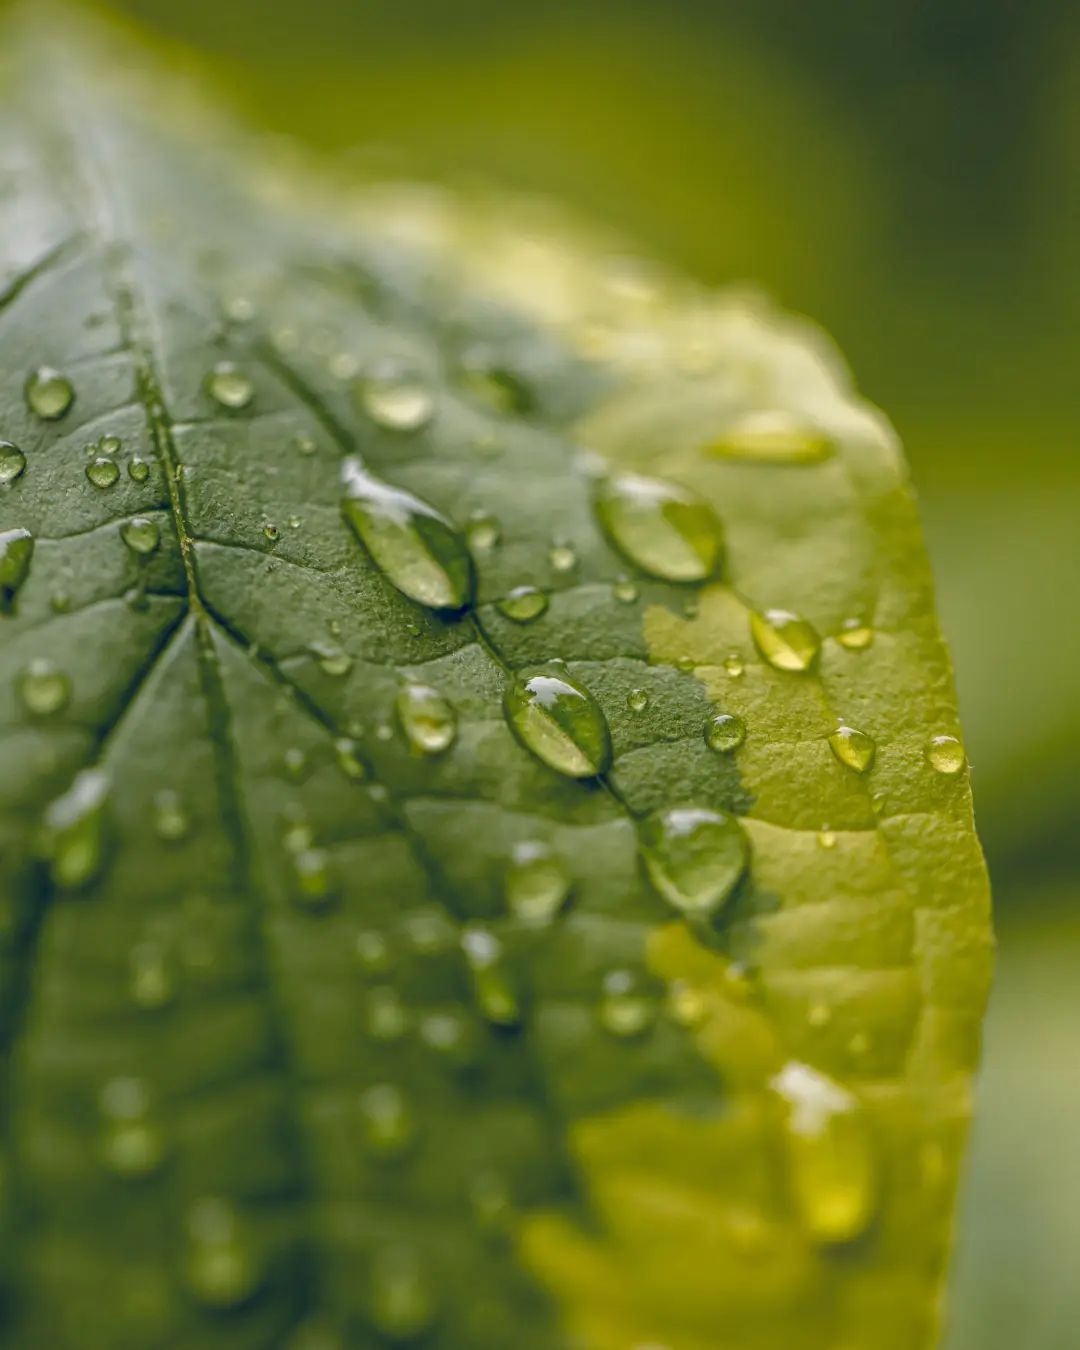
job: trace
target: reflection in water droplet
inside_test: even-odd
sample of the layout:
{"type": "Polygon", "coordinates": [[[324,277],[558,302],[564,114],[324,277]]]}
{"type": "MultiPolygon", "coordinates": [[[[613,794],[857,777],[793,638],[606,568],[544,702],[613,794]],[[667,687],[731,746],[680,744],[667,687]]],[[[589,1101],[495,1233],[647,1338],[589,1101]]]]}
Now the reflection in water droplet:
{"type": "Polygon", "coordinates": [[[558,772],[573,778],[593,777],[607,769],[611,756],[610,737],[605,716],[588,690],[565,673],[521,672],[507,687],[504,697],[504,708],[508,723],[518,740],[544,763],[558,772]]]}
{"type": "Polygon", "coordinates": [[[154,831],[159,838],[167,842],[178,842],[187,837],[190,829],[190,820],[179,795],[174,789],[164,789],[155,793],[153,799],[153,819],[154,831]]]}
{"type": "Polygon", "coordinates": [[[729,678],[742,678],[745,668],[742,658],[736,654],[732,653],[727,656],[724,660],[724,669],[729,678]]]}
{"type": "Polygon", "coordinates": [[[388,362],[380,365],[354,387],[359,406],[382,429],[403,433],[417,432],[431,422],[435,409],[433,392],[422,378],[396,363],[388,362]]]}
{"type": "Polygon", "coordinates": [[[649,706],[650,698],[648,691],[642,688],[633,688],[628,692],[626,700],[628,709],[635,714],[645,711],[649,706]]]}
{"type": "Polygon", "coordinates": [[[639,829],[643,860],[652,883],[663,897],[685,916],[710,918],[717,913],[734,890],[747,868],[750,854],[749,840],[739,821],[733,816],[706,808],[682,807],[659,810],[644,819],[639,829]]]}
{"type": "Polygon", "coordinates": [[[423,1334],[435,1320],[434,1296],[418,1261],[407,1248],[394,1248],[379,1253],[373,1264],[371,1276],[369,1319],[375,1330],[395,1342],[411,1341],[423,1334]]]}
{"type": "Polygon", "coordinates": [[[412,1108],[401,1090],[393,1084],[379,1082],[361,1092],[359,1107],[364,1140],[369,1150],[382,1158],[391,1159],[403,1156],[414,1145],[418,1126],[412,1108]]]}
{"type": "Polygon", "coordinates": [[[750,614],[750,632],[756,647],[765,660],[776,669],[791,672],[807,672],[815,665],[820,649],[820,638],[811,624],[792,612],[771,608],[762,613],[754,612],[750,614]]]}
{"type": "Polygon", "coordinates": [[[546,594],[534,586],[524,585],[513,589],[504,597],[497,602],[497,608],[504,616],[518,623],[528,623],[543,615],[548,608],[549,602],[546,594]]]}
{"type": "Polygon", "coordinates": [[[149,478],[150,466],[146,460],[138,456],[134,456],[129,462],[128,467],[128,473],[130,478],[137,483],[143,483],[149,478]]]}
{"type": "Polygon", "coordinates": [[[50,366],[41,366],[29,376],[25,386],[26,402],[31,411],[44,420],[58,420],[69,410],[75,398],[75,389],[68,378],[50,366]]]}
{"type": "Polygon", "coordinates": [[[249,1240],[238,1215],[230,1202],[216,1198],[203,1198],[191,1205],[186,1213],[187,1251],[184,1272],[188,1290],[198,1302],[209,1308],[222,1310],[242,1305],[256,1292],[261,1276],[249,1240]]]}
{"type": "Polygon", "coordinates": [[[146,556],[156,551],[160,543],[160,528],[152,518],[137,516],[121,525],[120,532],[124,544],[133,552],[142,556],[146,556]]]}
{"type": "Polygon", "coordinates": [[[837,635],[837,640],[844,648],[854,651],[864,650],[872,644],[874,636],[873,627],[857,617],[848,617],[843,620],[837,635]]]}
{"type": "Polygon", "coordinates": [[[957,737],[949,735],[938,735],[931,738],[927,746],[926,755],[931,767],[937,772],[944,775],[955,775],[960,773],[966,765],[966,755],[962,744],[957,737]]]}
{"type": "Polygon", "coordinates": [[[505,877],[505,892],[509,910],[520,921],[531,926],[543,926],[551,923],[565,903],[570,893],[571,880],[561,860],[547,844],[539,841],[526,841],[516,845],[513,850],[511,862],[505,877]]]}
{"type": "Polygon", "coordinates": [[[839,762],[856,773],[862,774],[869,770],[873,763],[876,750],[875,742],[869,735],[849,726],[843,725],[828,737],[833,754],[839,762]]]}
{"type": "Polygon", "coordinates": [[[344,515],[378,566],[395,587],[417,602],[435,609],[459,609],[470,603],[475,585],[472,559],[460,535],[440,513],[411,494],[391,487],[371,477],[354,457],[344,461],[342,475],[344,515]]]}
{"type": "Polygon", "coordinates": [[[26,458],[20,448],[8,441],[0,439],[0,485],[9,484],[22,475],[26,468],[26,458]]]}
{"type": "Polygon", "coordinates": [[[854,1095],[821,1073],[803,1064],[790,1061],[772,1081],[772,1086],[787,1106],[785,1136],[790,1188],[804,1226],[813,1239],[826,1244],[846,1243],[861,1235],[873,1217],[877,1196],[877,1170],[865,1109],[854,1095]]]}
{"type": "Polygon", "coordinates": [[[86,476],[90,483],[97,488],[102,489],[110,488],[118,481],[120,474],[119,468],[114,459],[98,455],[86,465],[86,476]]]}
{"type": "Polygon", "coordinates": [[[101,1152],[106,1167],[117,1176],[126,1180],[141,1180],[159,1171],[165,1159],[166,1149],[163,1134],[153,1119],[148,1085],[139,1078],[122,1077],[109,1080],[101,1090],[98,1103],[102,1121],[101,1152]]]}
{"type": "Polygon", "coordinates": [[[206,380],[206,389],[211,399],[221,407],[231,412],[244,410],[252,403],[255,393],[255,386],[249,375],[233,361],[220,361],[213,368],[206,380]]]}
{"type": "Polygon", "coordinates": [[[673,582],[703,581],[713,575],[719,566],[723,550],[722,527],[710,505],[678,486],[634,475],[625,475],[600,481],[595,501],[598,520],[615,547],[637,566],[650,575],[673,582]]]}
{"type": "Polygon", "coordinates": [[[719,753],[730,753],[739,748],[745,741],[746,729],[743,720],[735,714],[719,713],[708,718],[704,726],[704,739],[709,749],[719,753]]]}
{"type": "Polygon", "coordinates": [[[34,548],[34,537],[28,529],[15,528],[0,532],[0,615],[12,612],[19,593],[29,576],[34,548]]]}
{"type": "Polygon", "coordinates": [[[34,716],[49,716],[60,712],[68,705],[71,695],[71,682],[68,675],[47,658],[34,658],[19,677],[18,690],[23,706],[34,716]]]}
{"type": "Polygon", "coordinates": [[[53,883],[63,888],[73,888],[88,884],[98,873],[104,860],[105,830],[110,783],[109,776],[100,770],[88,769],[78,774],[67,792],[53,801],[46,811],[43,824],[43,845],[53,883]]]}
{"type": "Polygon", "coordinates": [[[501,942],[490,930],[474,925],[463,930],[461,941],[462,950],[471,976],[473,991],[477,1006],[486,1020],[497,1027],[512,1028],[518,1026],[522,1017],[521,1003],[513,973],[508,964],[501,942]]]}
{"type": "Polygon", "coordinates": [[[548,556],[550,566],[555,573],[566,574],[575,568],[578,560],[576,551],[573,545],[568,542],[556,541],[550,546],[548,556]]]}
{"type": "Polygon", "coordinates": [[[412,748],[419,753],[430,755],[444,753],[453,743],[457,734],[457,721],[455,712],[447,700],[435,689],[424,685],[408,684],[397,694],[396,709],[401,727],[412,748]]]}
{"type": "Polygon", "coordinates": [[[797,465],[817,463],[829,457],[835,448],[824,432],[789,413],[776,410],[756,410],[743,415],[719,437],[704,447],[705,453],[722,458],[741,459],[766,463],[797,465]]]}

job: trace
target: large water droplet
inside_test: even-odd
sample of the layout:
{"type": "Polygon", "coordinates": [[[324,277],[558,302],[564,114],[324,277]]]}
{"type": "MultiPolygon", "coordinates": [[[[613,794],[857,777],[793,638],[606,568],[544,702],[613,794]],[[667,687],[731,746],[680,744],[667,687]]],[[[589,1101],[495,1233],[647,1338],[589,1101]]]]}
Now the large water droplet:
{"type": "Polygon", "coordinates": [[[401,689],[396,700],[396,710],[400,724],[412,748],[420,753],[432,755],[444,752],[453,744],[457,733],[457,718],[452,706],[435,688],[417,684],[408,684],[401,689]]]}
{"type": "Polygon", "coordinates": [[[369,1319],[375,1330],[394,1342],[408,1342],[420,1337],[432,1324],[435,1318],[435,1306],[433,1293],[420,1265],[411,1251],[403,1248],[394,1248],[380,1253],[373,1264],[371,1279],[369,1319]]]}
{"type": "Polygon", "coordinates": [[[344,515],[374,560],[394,586],[415,601],[435,609],[457,610],[470,603],[475,585],[472,559],[459,533],[439,512],[408,492],[391,487],[368,474],[355,457],[344,461],[342,473],[344,515]]]}
{"type": "Polygon", "coordinates": [[[260,1272],[243,1225],[233,1206],[224,1200],[216,1198],[203,1198],[190,1205],[186,1217],[188,1247],[185,1269],[187,1286],[195,1299],[209,1308],[222,1310],[239,1306],[253,1295],[260,1281],[260,1272]]]}
{"type": "Polygon", "coordinates": [[[772,1086],[787,1105],[785,1138],[790,1182],[796,1206],[806,1230],[819,1242],[830,1244],[844,1243],[860,1236],[873,1216],[877,1192],[876,1165],[864,1107],[854,1095],[829,1078],[804,1064],[790,1061],[772,1081],[772,1086]]]}
{"type": "Polygon", "coordinates": [[[68,675],[47,658],[34,658],[19,678],[18,690],[23,706],[34,716],[50,716],[63,710],[71,699],[71,682],[68,675]]]}
{"type": "Polygon", "coordinates": [[[518,623],[528,623],[543,615],[548,608],[549,602],[546,594],[534,586],[524,585],[512,589],[508,594],[497,602],[497,608],[504,616],[518,623]]]}
{"type": "Polygon", "coordinates": [[[521,1003],[514,975],[508,964],[501,942],[491,931],[479,926],[470,926],[462,932],[461,945],[471,978],[476,1005],[487,1021],[498,1027],[512,1028],[520,1024],[522,1014],[521,1003]]]}
{"type": "Polygon", "coordinates": [[[567,900],[571,887],[571,880],[561,860],[547,844],[539,841],[527,841],[515,845],[505,879],[506,900],[511,913],[522,922],[531,926],[544,926],[552,922],[567,900]]]}
{"type": "Polygon", "coordinates": [[[52,880],[60,888],[73,888],[85,885],[97,875],[104,860],[106,824],[110,781],[105,771],[88,768],[77,775],[68,791],[51,803],[44,816],[43,842],[52,880]]]}
{"type": "Polygon", "coordinates": [[[0,485],[9,484],[22,475],[26,468],[26,457],[19,447],[6,440],[0,440],[0,485]]]}
{"type": "Polygon", "coordinates": [[[693,494],[674,485],[632,474],[602,480],[597,488],[596,507],[599,522],[615,546],[633,563],[652,576],[675,582],[704,581],[717,570],[723,551],[722,527],[711,507],[693,494]]]}
{"type": "Polygon", "coordinates": [[[750,616],[750,632],[757,649],[765,660],[776,669],[791,672],[807,672],[815,665],[820,649],[820,637],[810,623],[792,612],[779,609],[770,609],[763,612],[752,612],[750,616]]]}
{"type": "Polygon", "coordinates": [[[633,688],[627,694],[626,701],[629,711],[640,714],[648,708],[650,700],[649,692],[643,688],[633,688]]]}
{"type": "Polygon", "coordinates": [[[415,1141],[417,1129],[416,1119],[408,1100],[397,1086],[387,1083],[379,1083],[365,1089],[361,1095],[359,1105],[365,1143],[371,1152],[383,1158],[399,1158],[409,1150],[415,1141]]]}
{"type": "Polygon", "coordinates": [[[119,468],[115,461],[107,456],[96,456],[87,465],[85,470],[87,478],[92,485],[100,489],[106,489],[115,485],[119,478],[120,474],[119,468]]]}
{"type": "Polygon", "coordinates": [[[664,898],[687,917],[710,918],[720,910],[746,871],[750,854],[749,842],[741,823],[733,816],[707,808],[679,807],[660,810],[645,818],[640,827],[640,838],[643,860],[652,883],[664,898]]]}
{"type": "Polygon", "coordinates": [[[757,410],[743,415],[724,433],[705,447],[706,452],[717,457],[780,464],[812,464],[828,458],[833,452],[833,444],[824,432],[783,411],[757,410]]]}
{"type": "Polygon", "coordinates": [[[41,366],[30,375],[25,386],[26,401],[31,411],[44,420],[56,420],[62,417],[71,407],[75,397],[75,390],[69,379],[51,366],[41,366]]]}
{"type": "Polygon", "coordinates": [[[601,709],[587,689],[562,672],[521,672],[507,687],[504,697],[504,709],[510,727],[521,743],[552,769],[569,777],[584,778],[596,776],[607,768],[611,757],[611,745],[607,722],[601,709]]]}
{"type": "Polygon", "coordinates": [[[121,525],[120,531],[123,542],[132,552],[140,556],[148,556],[157,550],[160,544],[160,528],[156,521],[148,517],[137,516],[121,525]]]}
{"type": "Polygon", "coordinates": [[[709,749],[719,753],[730,753],[738,749],[745,741],[746,729],[743,721],[737,714],[719,713],[708,718],[704,726],[704,739],[709,749]]]}
{"type": "Polygon", "coordinates": [[[602,1027],[612,1035],[621,1038],[638,1037],[653,1026],[658,1012],[657,1001],[632,972],[624,969],[608,971],[603,980],[602,991],[597,1014],[602,1027]]]}
{"type": "Polygon", "coordinates": [[[421,377],[395,362],[386,362],[377,367],[356,385],[356,395],[361,407],[377,425],[387,430],[404,433],[417,432],[427,425],[434,415],[435,403],[431,389],[421,377]]]}
{"type": "Polygon", "coordinates": [[[936,772],[946,775],[957,775],[964,769],[966,762],[964,747],[957,737],[949,735],[938,735],[931,738],[927,746],[926,755],[929,763],[936,772]]]}
{"type": "Polygon", "coordinates": [[[126,1180],[140,1180],[156,1173],[164,1162],[166,1150],[164,1137],[152,1114],[150,1092],[147,1084],[139,1078],[124,1077],[108,1080],[98,1098],[103,1127],[101,1144],[103,1160],[110,1171],[126,1180]]]}
{"type": "Polygon", "coordinates": [[[839,762],[856,773],[862,774],[869,770],[873,763],[876,747],[874,740],[867,734],[849,726],[843,725],[829,736],[829,743],[834,755],[839,762]]]}
{"type": "Polygon", "coordinates": [[[16,528],[0,532],[0,614],[12,612],[19,592],[29,576],[35,542],[30,531],[22,528],[16,528]]]}
{"type": "Polygon", "coordinates": [[[234,362],[225,360],[217,363],[206,378],[206,389],[211,399],[221,407],[231,412],[243,410],[251,404],[255,394],[255,386],[250,376],[234,362]]]}

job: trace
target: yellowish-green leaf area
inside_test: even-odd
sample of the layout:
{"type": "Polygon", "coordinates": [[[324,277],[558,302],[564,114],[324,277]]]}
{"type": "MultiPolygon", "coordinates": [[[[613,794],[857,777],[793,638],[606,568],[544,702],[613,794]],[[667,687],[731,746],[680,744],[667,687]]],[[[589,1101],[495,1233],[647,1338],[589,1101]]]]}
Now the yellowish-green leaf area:
{"type": "Polygon", "coordinates": [[[819,334],[750,295],[710,295],[535,206],[424,189],[334,188],[197,111],[142,51],[32,10],[4,32],[0,133],[0,978],[3,1342],[24,1350],[377,1350],[915,1350],[932,1345],[989,966],[988,902],[951,682],[910,489],[896,444],[819,334]]]}

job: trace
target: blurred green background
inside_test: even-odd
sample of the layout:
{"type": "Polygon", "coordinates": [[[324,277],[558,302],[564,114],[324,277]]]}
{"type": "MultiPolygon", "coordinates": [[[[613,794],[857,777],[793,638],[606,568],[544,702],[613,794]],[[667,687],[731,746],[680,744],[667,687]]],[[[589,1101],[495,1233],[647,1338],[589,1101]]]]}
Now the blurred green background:
{"type": "Polygon", "coordinates": [[[995,879],[1001,954],[954,1287],[947,1350],[1068,1350],[1080,1325],[1080,1149],[1080,1072],[1072,1042],[1080,1025],[1080,859],[1075,762],[1080,746],[1080,550],[1076,543],[1080,496],[1080,5],[1068,0],[475,0],[124,0],[113,7],[196,50],[249,120],[333,152],[359,153],[395,171],[497,182],[551,193],[637,236],[646,246],[711,282],[750,279],[823,322],[842,344],[863,389],[895,418],[913,462],[957,667],[983,837],[995,879]]]}

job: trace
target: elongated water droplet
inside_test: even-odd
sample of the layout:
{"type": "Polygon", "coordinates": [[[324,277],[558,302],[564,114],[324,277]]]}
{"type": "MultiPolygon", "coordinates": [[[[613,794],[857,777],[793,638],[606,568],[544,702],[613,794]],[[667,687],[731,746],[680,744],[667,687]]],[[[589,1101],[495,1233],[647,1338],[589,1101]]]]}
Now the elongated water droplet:
{"type": "Polygon", "coordinates": [[[97,456],[87,464],[85,472],[88,480],[95,488],[104,489],[112,487],[118,481],[120,474],[119,467],[114,460],[106,456],[97,456]]]}
{"type": "Polygon", "coordinates": [[[417,1122],[407,1098],[397,1086],[387,1083],[379,1083],[365,1089],[360,1098],[359,1106],[365,1143],[370,1151],[382,1158],[391,1159],[401,1157],[414,1145],[417,1131],[417,1122]]]}
{"type": "Polygon", "coordinates": [[[876,1164],[865,1109],[854,1095],[829,1078],[802,1063],[789,1062],[771,1082],[774,1089],[787,1106],[785,1135],[790,1185],[804,1227],[815,1240],[827,1244],[845,1243],[861,1235],[873,1216],[877,1195],[876,1164]]]}
{"type": "Polygon", "coordinates": [[[71,407],[75,397],[75,390],[69,379],[51,366],[41,366],[31,374],[26,383],[25,390],[26,401],[31,411],[44,420],[56,420],[62,417],[71,407]]]}
{"type": "Polygon", "coordinates": [[[796,465],[818,463],[833,454],[833,444],[824,432],[783,411],[758,410],[743,415],[719,437],[704,447],[707,454],[722,458],[740,459],[767,463],[796,465]]]}
{"type": "Polygon", "coordinates": [[[966,758],[963,746],[959,739],[950,735],[938,735],[931,738],[927,746],[926,753],[928,761],[933,769],[940,774],[949,775],[959,774],[965,768],[966,758]]]}
{"type": "Polygon", "coordinates": [[[380,365],[356,385],[355,392],[361,408],[380,428],[401,433],[414,433],[424,428],[433,418],[435,407],[434,396],[429,386],[420,376],[392,361],[380,365]]]}
{"type": "Polygon", "coordinates": [[[421,1266],[412,1252],[404,1248],[394,1248],[380,1253],[373,1264],[371,1279],[369,1320],[376,1331],[394,1342],[408,1342],[416,1339],[429,1329],[435,1320],[434,1296],[421,1266]]]}
{"type": "Polygon", "coordinates": [[[400,691],[396,700],[396,710],[400,724],[412,748],[421,753],[431,755],[443,753],[453,744],[457,733],[457,720],[452,705],[435,689],[424,685],[408,684],[400,691]]]}
{"type": "Polygon", "coordinates": [[[713,575],[721,560],[723,545],[722,527],[711,507],[693,494],[674,485],[632,474],[602,480],[597,488],[596,509],[599,522],[615,547],[630,561],[650,575],[673,582],[703,581],[713,575]]]}
{"type": "Polygon", "coordinates": [[[572,881],[557,854],[545,843],[538,841],[527,841],[515,845],[505,879],[505,893],[510,912],[522,922],[532,926],[543,926],[551,923],[568,899],[572,881]]]}
{"type": "Polygon", "coordinates": [[[101,770],[87,769],[77,775],[68,791],[51,803],[45,814],[43,825],[43,844],[53,882],[61,888],[75,888],[87,884],[99,873],[104,860],[106,824],[110,783],[108,775],[101,770]]]}
{"type": "Polygon", "coordinates": [[[255,386],[250,376],[233,361],[224,360],[217,363],[206,378],[206,390],[212,400],[225,410],[232,412],[241,411],[250,405],[255,395],[255,386]]]}
{"type": "Polygon", "coordinates": [[[160,544],[160,527],[152,518],[137,516],[121,525],[120,532],[124,544],[134,553],[141,556],[147,556],[155,552],[160,544]]]}
{"type": "Polygon", "coordinates": [[[22,475],[26,468],[26,457],[20,448],[11,442],[4,440],[0,440],[0,485],[9,484],[22,475]]]}
{"type": "Polygon", "coordinates": [[[261,1274],[245,1229],[234,1207],[223,1199],[203,1198],[190,1205],[186,1217],[188,1250],[185,1265],[185,1277],[189,1291],[198,1302],[209,1308],[221,1310],[236,1307],[246,1302],[255,1292],[261,1280],[261,1274]]]}
{"type": "Polygon", "coordinates": [[[504,616],[518,623],[528,623],[543,615],[549,607],[549,601],[547,595],[536,587],[527,584],[513,589],[504,597],[497,602],[497,608],[504,616]]]}
{"type": "Polygon", "coordinates": [[[144,483],[149,478],[150,467],[147,461],[139,456],[135,456],[128,462],[128,473],[131,480],[137,483],[144,483]]]}
{"type": "Polygon", "coordinates": [[[640,713],[646,710],[649,706],[650,698],[648,691],[642,688],[634,688],[628,692],[626,700],[628,709],[634,713],[640,713]]]}
{"type": "Polygon", "coordinates": [[[610,736],[604,714],[588,690],[563,672],[521,672],[507,687],[504,697],[504,707],[509,726],[520,742],[543,762],[556,771],[572,778],[593,777],[607,769],[611,756],[610,736]]]}
{"type": "Polygon", "coordinates": [[[843,620],[837,636],[837,641],[848,650],[857,651],[865,650],[872,644],[874,635],[873,628],[864,621],[856,617],[850,617],[843,620]]]}
{"type": "Polygon", "coordinates": [[[604,977],[598,1015],[601,1026],[612,1035],[621,1038],[630,1038],[640,1036],[655,1024],[658,1010],[656,999],[644,987],[632,971],[620,969],[608,972],[604,977]]]}
{"type": "Polygon", "coordinates": [[[23,528],[16,528],[0,532],[0,614],[7,614],[13,611],[19,592],[29,576],[34,548],[34,538],[30,531],[23,528]]]}
{"type": "Polygon", "coordinates": [[[843,725],[829,736],[829,743],[834,755],[839,762],[855,772],[861,774],[867,772],[873,764],[876,748],[875,743],[869,735],[849,726],[843,725]]]}
{"type": "Polygon", "coordinates": [[[71,682],[68,675],[47,658],[34,658],[18,680],[18,691],[23,705],[32,715],[43,717],[53,715],[63,710],[69,704],[71,693],[71,682]]]}
{"type": "Polygon", "coordinates": [[[656,811],[643,821],[639,830],[643,860],[652,883],[664,898],[687,917],[710,918],[720,910],[746,871],[750,854],[749,842],[741,823],[734,816],[706,808],[680,807],[656,811]]]}
{"type": "Polygon", "coordinates": [[[770,608],[762,613],[752,612],[750,616],[750,632],[756,647],[764,659],[775,668],[783,671],[803,673],[811,670],[816,662],[820,649],[820,638],[811,624],[790,611],[770,608]]]}
{"type": "Polygon", "coordinates": [[[108,1080],[99,1096],[99,1108],[102,1118],[102,1156],[108,1169],[125,1180],[140,1180],[153,1175],[160,1169],[165,1159],[166,1150],[164,1137],[152,1114],[151,1095],[147,1084],[139,1078],[125,1077],[108,1080]]]}
{"type": "Polygon", "coordinates": [[[453,610],[462,608],[471,601],[475,584],[471,555],[455,528],[436,510],[408,492],[394,488],[371,477],[354,457],[344,461],[342,473],[344,515],[378,566],[397,589],[418,602],[431,608],[453,610]]]}
{"type": "Polygon", "coordinates": [[[188,836],[190,829],[190,820],[179,793],[172,789],[162,789],[153,795],[153,824],[156,835],[165,842],[179,842],[188,836]]]}
{"type": "Polygon", "coordinates": [[[477,926],[470,926],[462,932],[461,945],[471,978],[476,1004],[484,1018],[495,1026],[509,1028],[518,1026],[522,1017],[521,1003],[514,976],[508,964],[501,942],[490,930],[477,926]]]}
{"type": "Polygon", "coordinates": [[[706,720],[704,727],[704,737],[707,747],[715,752],[727,754],[739,748],[745,742],[746,730],[743,720],[737,714],[717,713],[706,720]]]}

